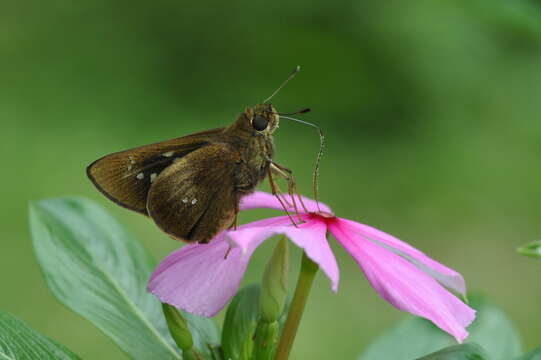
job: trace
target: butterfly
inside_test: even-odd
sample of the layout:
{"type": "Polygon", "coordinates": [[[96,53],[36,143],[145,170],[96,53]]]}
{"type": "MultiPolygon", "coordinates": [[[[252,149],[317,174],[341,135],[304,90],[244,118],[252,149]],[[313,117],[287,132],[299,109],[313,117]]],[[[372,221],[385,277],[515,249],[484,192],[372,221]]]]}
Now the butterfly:
{"type": "MultiPolygon", "coordinates": [[[[87,175],[97,189],[116,204],[150,217],[158,227],[173,238],[187,242],[207,243],[218,233],[236,224],[240,198],[252,192],[268,176],[274,194],[279,192],[271,174],[276,173],[288,180],[290,193],[294,191],[294,179],[290,170],[273,162],[274,148],[272,133],[278,128],[280,115],[274,106],[268,102],[299,70],[298,66],[280,87],[263,103],[245,109],[231,125],[110,154],[95,161],[87,167],[87,175]]],[[[297,113],[310,111],[305,109],[297,113]]]]}

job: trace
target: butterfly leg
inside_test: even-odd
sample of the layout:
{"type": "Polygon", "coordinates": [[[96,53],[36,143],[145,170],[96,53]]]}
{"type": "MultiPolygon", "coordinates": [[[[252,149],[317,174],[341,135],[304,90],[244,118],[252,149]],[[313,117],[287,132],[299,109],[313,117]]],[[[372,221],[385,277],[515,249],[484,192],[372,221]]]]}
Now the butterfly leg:
{"type": "Polygon", "coordinates": [[[277,191],[277,186],[273,178],[272,171],[272,162],[270,167],[269,165],[268,172],[268,176],[272,194],[277,198],[281,205],[284,210],[294,226],[297,227],[296,223],[292,217],[284,203],[283,199],[280,196],[280,194],[278,190],[277,191]]]}
{"type": "MultiPolygon", "coordinates": [[[[228,229],[229,230],[233,229],[234,231],[237,230],[238,224],[238,215],[240,211],[239,206],[239,202],[237,202],[236,205],[235,209],[235,213],[233,222],[228,229]]],[[[225,261],[228,257],[233,247],[231,244],[229,244],[225,254],[224,255],[224,259],[225,261]]]]}
{"type": "Polygon", "coordinates": [[[237,202],[235,208],[235,217],[233,225],[234,230],[237,230],[238,224],[238,215],[240,211],[239,208],[239,202],[237,202]]]}
{"type": "Polygon", "coordinates": [[[239,202],[237,202],[235,208],[234,219],[230,226],[229,226],[228,230],[234,229],[232,230],[237,230],[238,224],[238,215],[240,211],[239,206],[239,202]]]}
{"type": "Polygon", "coordinates": [[[224,256],[224,260],[226,260],[228,257],[232,249],[232,247],[230,244],[224,256]]]}
{"type": "Polygon", "coordinates": [[[295,199],[295,195],[296,195],[305,212],[307,213],[309,212],[296,188],[296,182],[292,170],[271,161],[271,165],[270,166],[274,172],[278,174],[284,178],[288,183],[288,192],[293,202],[293,205],[298,215],[299,211],[297,209],[295,199]]]}
{"type": "MultiPolygon", "coordinates": [[[[292,171],[275,163],[271,161],[270,163],[270,167],[273,172],[279,175],[283,178],[288,182],[288,191],[289,197],[292,202],[293,207],[300,221],[302,222],[297,206],[295,198],[295,181],[292,174],[292,171]]],[[[289,202],[286,198],[285,202],[289,204],[289,202]]]]}

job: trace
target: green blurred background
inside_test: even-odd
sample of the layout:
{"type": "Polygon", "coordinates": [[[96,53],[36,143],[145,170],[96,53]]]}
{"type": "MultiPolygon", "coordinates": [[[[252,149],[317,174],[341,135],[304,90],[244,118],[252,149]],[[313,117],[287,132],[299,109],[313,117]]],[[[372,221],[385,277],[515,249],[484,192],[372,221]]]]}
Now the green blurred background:
{"type": "MultiPolygon", "coordinates": [[[[541,152],[541,4],[533,2],[488,0],[454,1],[235,1],[231,2],[151,1],[6,1],[0,12],[0,97],[2,184],[0,273],[2,284],[0,306],[67,346],[86,359],[126,359],[122,352],[94,327],[56,302],[46,287],[34,257],[27,225],[27,202],[47,197],[77,194],[99,201],[144,242],[157,260],[179,246],[142,217],[113,205],[98,193],[85,177],[85,165],[108,153],[230,123],[244,107],[265,99],[297,63],[303,71],[273,101],[280,111],[314,108],[302,118],[320,124],[326,132],[327,150],[322,162],[320,196],[341,216],[370,224],[401,238],[464,274],[470,290],[486,294],[507,311],[523,335],[526,350],[541,344],[541,322],[539,316],[541,263],[515,254],[515,247],[541,236],[540,156],[541,152]]],[[[296,359],[354,359],[371,340],[405,316],[375,295],[352,259],[334,243],[341,271],[340,291],[332,294],[327,279],[319,275],[292,355],[296,359]]],[[[278,162],[295,170],[301,191],[311,194],[311,171],[318,146],[317,133],[311,128],[284,121],[275,135],[278,162]]],[[[258,281],[271,248],[271,242],[257,251],[244,282],[258,281]]],[[[256,212],[242,217],[246,221],[262,214],[256,212]]],[[[293,263],[298,263],[299,251],[295,249],[293,263]]],[[[292,266],[292,284],[297,267],[292,266]]]]}

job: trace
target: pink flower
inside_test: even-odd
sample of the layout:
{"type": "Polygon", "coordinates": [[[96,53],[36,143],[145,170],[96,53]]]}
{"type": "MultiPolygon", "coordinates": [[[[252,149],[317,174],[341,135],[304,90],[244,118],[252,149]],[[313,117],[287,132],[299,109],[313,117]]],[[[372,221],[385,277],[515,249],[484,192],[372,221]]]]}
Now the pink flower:
{"type": "MultiPolygon", "coordinates": [[[[320,212],[314,200],[303,198],[309,211],[299,214],[304,222],[295,228],[287,215],[257,221],[240,226],[236,231],[224,231],[208,244],[187,245],[169,255],[156,269],[149,282],[148,289],[162,301],[192,313],[208,317],[213,316],[223,309],[237,291],[251,256],[257,247],[266,239],[275,234],[284,234],[305,251],[308,257],[318,264],[330,281],[332,290],[337,291],[339,279],[338,265],[327,241],[329,231],[355,260],[377,293],[396,308],[428,319],[461,342],[469,335],[465,328],[474,320],[475,311],[461,301],[446,288],[465,294],[465,281],[459,273],[437,262],[403,241],[372,227],[335,216],[327,205],[320,203],[320,212]],[[223,257],[231,246],[227,259],[223,257]]],[[[240,209],[269,208],[281,210],[281,205],[272,194],[257,192],[242,199],[240,209]]]]}

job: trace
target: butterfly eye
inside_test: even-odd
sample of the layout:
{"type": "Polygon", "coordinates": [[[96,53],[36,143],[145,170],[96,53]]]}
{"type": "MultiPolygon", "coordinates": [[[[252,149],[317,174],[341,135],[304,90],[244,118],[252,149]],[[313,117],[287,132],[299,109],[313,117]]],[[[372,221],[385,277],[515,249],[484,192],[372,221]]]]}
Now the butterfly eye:
{"type": "Polygon", "coordinates": [[[268,124],[268,119],[260,115],[255,115],[255,116],[252,121],[252,125],[254,129],[258,131],[262,131],[266,129],[268,124]]]}

